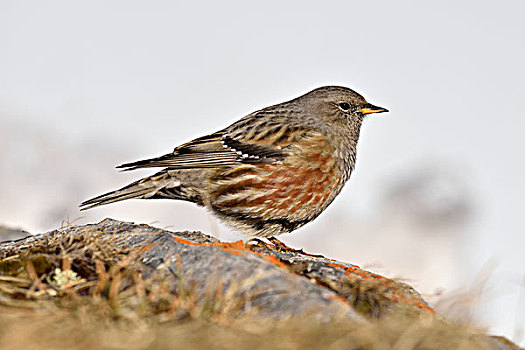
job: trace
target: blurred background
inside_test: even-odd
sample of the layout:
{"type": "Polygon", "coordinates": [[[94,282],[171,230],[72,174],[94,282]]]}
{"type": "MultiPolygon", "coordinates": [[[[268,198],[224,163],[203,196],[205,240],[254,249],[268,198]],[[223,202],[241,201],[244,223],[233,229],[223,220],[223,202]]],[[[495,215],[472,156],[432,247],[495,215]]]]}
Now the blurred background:
{"type": "Polygon", "coordinates": [[[240,239],[199,207],[179,201],[128,201],[79,213],[78,203],[152,172],[117,173],[114,165],[164,154],[177,145],[221,128],[257,109],[295,97],[321,85],[337,84],[352,87],[374,104],[388,108],[391,113],[369,116],[362,130],[356,170],[342,193],[321,217],[293,234],[279,237],[289,245],[349,262],[388,276],[406,280],[426,296],[438,310],[453,319],[467,320],[524,345],[525,313],[525,236],[522,222],[525,173],[522,100],[525,92],[524,2],[452,1],[327,1],[322,3],[301,1],[267,1],[255,5],[239,1],[203,2],[143,1],[0,1],[0,226],[36,233],[48,231],[70,222],[81,224],[97,222],[107,217],[177,230],[202,230],[224,240],[240,239]]]}

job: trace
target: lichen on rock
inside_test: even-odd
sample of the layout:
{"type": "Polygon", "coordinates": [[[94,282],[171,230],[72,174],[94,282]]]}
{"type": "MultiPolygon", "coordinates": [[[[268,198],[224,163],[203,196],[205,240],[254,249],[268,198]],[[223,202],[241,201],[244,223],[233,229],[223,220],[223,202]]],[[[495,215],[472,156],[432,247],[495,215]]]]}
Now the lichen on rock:
{"type": "Polygon", "coordinates": [[[362,344],[370,337],[390,344],[402,339],[407,325],[425,332],[416,334],[422,341],[443,331],[455,339],[486,349],[514,349],[511,345],[468,329],[459,331],[457,326],[446,324],[412,287],[359,268],[358,266],[325,258],[308,256],[299,252],[281,251],[265,244],[247,245],[241,241],[225,243],[199,232],[172,232],[152,227],[107,219],[95,224],[80,226],[68,226],[58,230],[17,240],[0,243],[0,309],[10,312],[15,308],[35,309],[74,310],[74,318],[88,319],[95,317],[122,322],[145,322],[149,325],[171,323],[179,325],[189,320],[210,322],[232,329],[239,327],[248,332],[268,330],[302,324],[306,327],[327,327],[323,334],[346,330],[347,344],[360,344],[359,348],[374,349],[362,344]],[[87,310],[82,316],[78,315],[79,310],[87,310]],[[348,330],[359,330],[356,334],[348,330]]]}

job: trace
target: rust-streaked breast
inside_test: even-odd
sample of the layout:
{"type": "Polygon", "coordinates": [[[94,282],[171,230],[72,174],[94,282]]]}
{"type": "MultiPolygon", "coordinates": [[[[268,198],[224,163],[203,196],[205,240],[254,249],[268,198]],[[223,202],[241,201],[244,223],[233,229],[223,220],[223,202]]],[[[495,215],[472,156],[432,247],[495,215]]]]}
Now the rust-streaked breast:
{"type": "Polygon", "coordinates": [[[342,186],[342,172],[339,165],[333,157],[334,151],[333,146],[319,134],[302,138],[289,147],[288,156],[282,164],[243,164],[236,167],[223,170],[214,177],[214,187],[211,193],[211,206],[213,210],[231,224],[244,229],[248,228],[254,234],[268,236],[290,231],[312,220],[326,208],[339,192],[342,186]]]}

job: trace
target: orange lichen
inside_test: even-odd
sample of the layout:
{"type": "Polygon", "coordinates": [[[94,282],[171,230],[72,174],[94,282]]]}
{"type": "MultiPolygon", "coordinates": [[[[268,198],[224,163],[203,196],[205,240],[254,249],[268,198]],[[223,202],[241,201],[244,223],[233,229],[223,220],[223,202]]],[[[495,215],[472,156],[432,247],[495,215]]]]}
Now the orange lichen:
{"type": "Polygon", "coordinates": [[[231,254],[244,256],[244,252],[242,252],[242,250],[246,250],[244,246],[244,244],[242,240],[238,240],[240,241],[230,242],[215,242],[207,246],[221,247],[223,250],[231,254]]]}
{"type": "Polygon", "coordinates": [[[346,304],[348,304],[348,300],[344,297],[339,295],[330,295],[332,296],[328,296],[328,299],[341,301],[342,302],[346,304]]]}
{"type": "Polygon", "coordinates": [[[399,288],[397,283],[394,281],[384,277],[361,269],[357,266],[346,266],[341,264],[335,263],[329,263],[328,265],[332,267],[341,269],[345,272],[346,276],[350,279],[360,278],[366,280],[373,280],[382,281],[391,287],[392,296],[395,301],[408,305],[414,306],[415,307],[422,311],[429,312],[435,315],[435,311],[420,299],[416,296],[407,296],[406,292],[401,288],[399,288]]]}
{"type": "Polygon", "coordinates": [[[197,243],[192,241],[187,240],[177,237],[173,237],[174,241],[178,243],[183,244],[189,245],[202,246],[206,244],[197,243]]]}
{"type": "MultiPolygon", "coordinates": [[[[389,286],[393,300],[404,304],[413,306],[422,311],[434,314],[436,312],[418,297],[409,295],[394,281],[379,275],[363,270],[358,266],[354,265],[348,266],[333,261],[326,265],[343,271],[349,280],[353,280],[357,279],[382,281],[389,286]]],[[[260,257],[265,261],[275,266],[283,268],[289,267],[276,257],[272,255],[267,255],[247,248],[242,240],[231,242],[198,243],[177,237],[174,237],[174,241],[183,244],[198,246],[204,246],[221,248],[226,252],[235,255],[245,256],[248,254],[254,254],[260,257]]],[[[332,296],[331,298],[339,300],[347,303],[348,301],[343,296],[332,296]]],[[[141,248],[149,250],[152,244],[141,248]]]]}
{"type": "Polygon", "coordinates": [[[226,248],[235,249],[246,250],[245,246],[242,240],[237,240],[239,241],[231,242],[215,242],[211,244],[210,245],[210,246],[214,246],[226,248]]]}
{"type": "Polygon", "coordinates": [[[328,263],[328,266],[342,269],[348,277],[350,274],[355,272],[355,271],[359,269],[359,266],[351,266],[351,267],[336,263],[328,263]]]}
{"type": "Polygon", "coordinates": [[[425,303],[423,302],[418,302],[420,303],[416,303],[415,306],[420,309],[431,313],[434,314],[437,312],[425,303]]]}
{"type": "Polygon", "coordinates": [[[409,297],[401,295],[397,300],[398,302],[416,307],[417,308],[422,311],[428,312],[434,314],[437,312],[434,310],[429,306],[418,298],[416,297],[409,297]]]}
{"type": "Polygon", "coordinates": [[[151,248],[155,245],[160,244],[160,242],[155,242],[151,243],[147,245],[140,247],[139,250],[147,250],[145,251],[149,252],[151,248]]]}
{"type": "Polygon", "coordinates": [[[250,251],[251,252],[257,255],[262,257],[265,261],[273,265],[285,268],[288,266],[274,256],[272,255],[266,255],[258,252],[250,251]]]}
{"type": "Polygon", "coordinates": [[[178,237],[174,237],[175,242],[183,244],[199,246],[208,246],[221,248],[225,251],[231,254],[238,255],[243,255],[247,252],[251,254],[255,254],[263,258],[267,262],[273,265],[280,267],[286,268],[288,266],[279,260],[279,259],[272,255],[268,255],[250,250],[251,249],[246,248],[244,242],[240,240],[233,242],[214,242],[210,244],[206,243],[198,243],[180,238],[178,237]]]}
{"type": "Polygon", "coordinates": [[[241,240],[229,243],[219,242],[213,242],[210,246],[214,246],[223,248],[227,252],[238,255],[244,255],[245,251],[251,254],[255,254],[263,258],[267,262],[274,265],[281,267],[286,267],[286,264],[283,263],[273,255],[268,255],[250,250],[250,249],[246,248],[244,242],[241,240]]]}

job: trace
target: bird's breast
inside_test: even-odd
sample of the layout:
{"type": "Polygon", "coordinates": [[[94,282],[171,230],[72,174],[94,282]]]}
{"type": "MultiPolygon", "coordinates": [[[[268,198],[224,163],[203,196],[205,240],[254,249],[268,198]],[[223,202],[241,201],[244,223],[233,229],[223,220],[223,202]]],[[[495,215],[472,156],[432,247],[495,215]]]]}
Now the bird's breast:
{"type": "Polygon", "coordinates": [[[311,220],[321,213],[332,201],[340,191],[344,183],[343,170],[334,156],[334,149],[330,143],[320,136],[302,140],[291,147],[284,162],[279,164],[244,164],[224,170],[217,174],[212,182],[211,203],[214,210],[218,211],[223,215],[251,220],[271,220],[284,219],[290,222],[301,222],[301,225],[311,220]]]}

